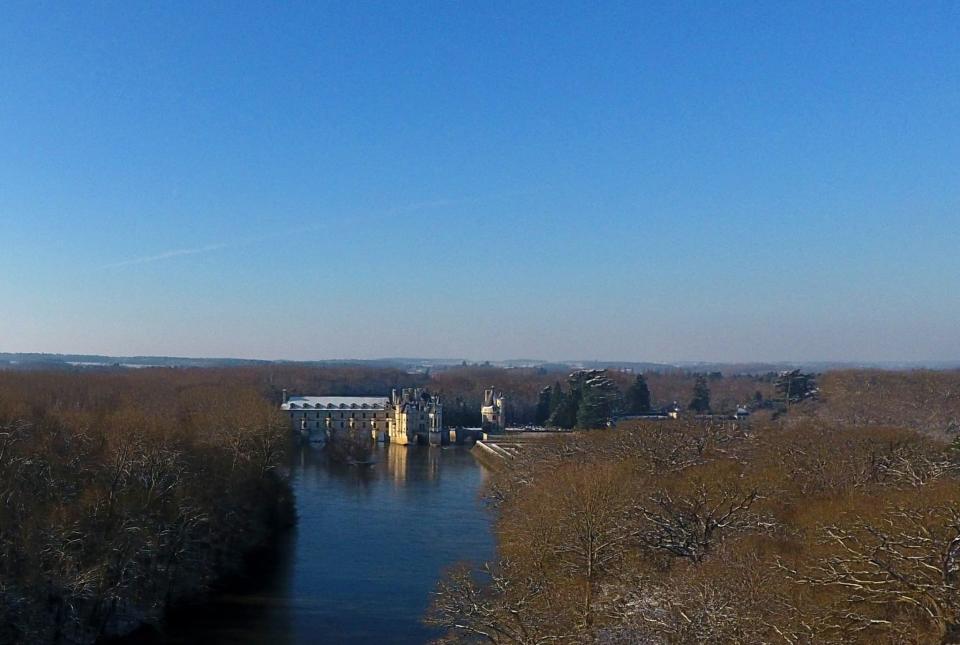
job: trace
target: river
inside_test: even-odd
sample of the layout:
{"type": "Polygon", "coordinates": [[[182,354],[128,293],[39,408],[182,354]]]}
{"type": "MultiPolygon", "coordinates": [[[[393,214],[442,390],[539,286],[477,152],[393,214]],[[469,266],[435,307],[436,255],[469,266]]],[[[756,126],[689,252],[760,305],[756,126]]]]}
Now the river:
{"type": "Polygon", "coordinates": [[[321,448],[305,445],[295,449],[291,474],[298,512],[298,525],[280,542],[276,555],[257,568],[263,570],[243,591],[221,594],[205,606],[176,614],[164,630],[161,643],[268,643],[272,645],[366,643],[420,644],[439,634],[421,623],[432,591],[443,570],[459,560],[485,561],[495,554],[489,514],[479,495],[486,473],[466,447],[377,446],[374,467],[362,468],[331,463],[321,448]]]}

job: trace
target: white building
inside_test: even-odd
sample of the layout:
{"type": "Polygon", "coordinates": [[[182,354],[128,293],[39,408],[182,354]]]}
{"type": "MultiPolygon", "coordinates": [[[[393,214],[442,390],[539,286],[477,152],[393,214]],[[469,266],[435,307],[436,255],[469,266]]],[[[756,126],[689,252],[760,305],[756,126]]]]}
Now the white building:
{"type": "Polygon", "coordinates": [[[440,433],[443,427],[442,418],[442,406],[437,397],[429,395],[424,389],[403,389],[399,395],[395,389],[389,397],[297,396],[288,398],[285,393],[281,409],[288,413],[293,430],[310,437],[325,438],[339,431],[356,431],[367,434],[380,441],[389,441],[405,445],[430,440],[430,433],[440,433]]]}

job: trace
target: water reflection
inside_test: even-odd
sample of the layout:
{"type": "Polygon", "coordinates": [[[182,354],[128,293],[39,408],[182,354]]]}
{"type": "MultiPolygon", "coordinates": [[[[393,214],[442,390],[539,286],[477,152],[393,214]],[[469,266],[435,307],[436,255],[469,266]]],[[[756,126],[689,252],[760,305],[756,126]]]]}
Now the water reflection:
{"type": "Polygon", "coordinates": [[[491,559],[493,548],[488,515],[477,495],[486,473],[465,448],[378,446],[375,467],[363,468],[330,462],[322,449],[305,445],[295,452],[292,469],[299,517],[298,527],[287,537],[256,579],[256,586],[225,595],[201,611],[176,617],[163,640],[170,642],[305,644],[309,643],[424,643],[437,634],[422,625],[421,619],[441,570],[460,559],[491,559]]]}

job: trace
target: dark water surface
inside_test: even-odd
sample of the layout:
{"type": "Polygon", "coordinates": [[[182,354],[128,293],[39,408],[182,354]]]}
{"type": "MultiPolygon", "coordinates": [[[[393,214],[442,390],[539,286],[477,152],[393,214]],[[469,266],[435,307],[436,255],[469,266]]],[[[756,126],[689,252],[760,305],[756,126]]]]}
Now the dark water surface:
{"type": "Polygon", "coordinates": [[[368,469],[330,463],[322,449],[305,445],[296,450],[292,476],[299,518],[297,527],[280,543],[276,557],[263,562],[263,572],[252,589],[220,596],[211,604],[176,615],[165,631],[164,642],[304,644],[309,643],[423,643],[438,634],[420,622],[442,569],[460,560],[488,561],[495,551],[488,514],[478,494],[486,473],[465,447],[379,446],[375,453],[378,464],[368,469]]]}

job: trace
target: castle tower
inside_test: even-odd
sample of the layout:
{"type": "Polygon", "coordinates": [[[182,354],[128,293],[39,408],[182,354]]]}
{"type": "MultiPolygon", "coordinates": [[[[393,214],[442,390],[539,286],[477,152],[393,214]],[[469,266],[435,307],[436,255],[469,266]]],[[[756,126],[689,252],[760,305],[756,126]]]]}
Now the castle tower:
{"type": "Polygon", "coordinates": [[[482,426],[484,432],[493,433],[500,433],[505,431],[506,427],[505,404],[505,399],[502,392],[498,392],[493,388],[485,389],[483,405],[481,406],[482,426]]]}
{"type": "Polygon", "coordinates": [[[399,397],[394,389],[388,408],[389,427],[388,432],[389,441],[401,445],[408,445],[420,442],[426,443],[434,438],[439,441],[443,427],[442,406],[439,397],[430,395],[422,388],[402,389],[399,397]]]}

